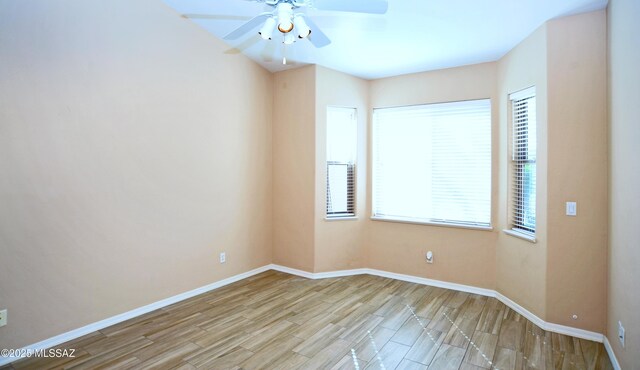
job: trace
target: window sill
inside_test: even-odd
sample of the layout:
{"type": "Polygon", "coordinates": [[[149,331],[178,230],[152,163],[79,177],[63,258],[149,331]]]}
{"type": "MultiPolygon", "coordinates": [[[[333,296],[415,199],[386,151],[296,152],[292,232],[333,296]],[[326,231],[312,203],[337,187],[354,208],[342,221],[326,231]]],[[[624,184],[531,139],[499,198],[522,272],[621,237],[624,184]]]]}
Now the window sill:
{"type": "Polygon", "coordinates": [[[399,223],[404,223],[420,225],[426,225],[443,227],[458,228],[486,231],[492,231],[494,227],[490,226],[472,225],[466,224],[450,223],[430,221],[420,221],[390,218],[372,216],[371,220],[375,221],[379,221],[399,223]]]}
{"type": "Polygon", "coordinates": [[[324,220],[327,221],[349,221],[358,220],[358,217],[356,216],[345,216],[341,217],[325,217],[324,220]]]}
{"type": "Polygon", "coordinates": [[[525,233],[516,231],[517,230],[504,229],[503,232],[508,235],[528,241],[532,243],[537,243],[537,241],[534,235],[526,234],[525,233]]]}

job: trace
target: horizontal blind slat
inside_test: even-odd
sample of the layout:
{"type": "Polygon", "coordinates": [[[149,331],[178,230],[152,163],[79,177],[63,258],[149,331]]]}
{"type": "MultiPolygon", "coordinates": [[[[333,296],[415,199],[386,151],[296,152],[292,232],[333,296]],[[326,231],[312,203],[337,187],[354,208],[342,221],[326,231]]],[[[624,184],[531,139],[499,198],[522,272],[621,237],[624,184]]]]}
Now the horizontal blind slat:
{"type": "Polygon", "coordinates": [[[357,119],[356,108],[327,107],[327,137],[326,192],[326,211],[327,217],[355,216],[356,197],[355,192],[355,154],[357,150],[357,119]]]}
{"type": "Polygon", "coordinates": [[[440,220],[446,222],[470,222],[489,225],[490,221],[491,169],[491,105],[489,100],[470,101],[392,108],[375,109],[373,131],[373,187],[374,215],[421,220],[440,220]]]}
{"type": "Polygon", "coordinates": [[[536,127],[535,122],[536,114],[536,102],[535,95],[528,94],[524,97],[512,100],[512,173],[510,189],[513,195],[511,202],[511,223],[513,228],[526,230],[530,232],[535,232],[535,221],[536,151],[536,127]]]}

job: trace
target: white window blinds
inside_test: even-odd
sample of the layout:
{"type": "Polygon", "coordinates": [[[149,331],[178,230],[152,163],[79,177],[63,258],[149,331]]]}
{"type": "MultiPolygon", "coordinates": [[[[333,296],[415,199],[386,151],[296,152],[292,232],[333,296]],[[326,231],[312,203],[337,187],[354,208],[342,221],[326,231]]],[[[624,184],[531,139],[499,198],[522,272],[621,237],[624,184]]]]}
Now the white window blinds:
{"type": "Polygon", "coordinates": [[[327,107],[327,148],[326,211],[327,217],[346,217],[355,215],[355,180],[357,141],[357,124],[356,109],[349,108],[327,107]]]}
{"type": "Polygon", "coordinates": [[[512,147],[511,170],[512,193],[511,202],[511,228],[517,231],[535,235],[536,223],[536,108],[535,88],[530,88],[511,95],[512,115],[512,147]]]}
{"type": "Polygon", "coordinates": [[[373,137],[373,217],[405,221],[460,224],[465,225],[490,226],[491,214],[491,102],[489,99],[381,109],[374,109],[373,137]]]}

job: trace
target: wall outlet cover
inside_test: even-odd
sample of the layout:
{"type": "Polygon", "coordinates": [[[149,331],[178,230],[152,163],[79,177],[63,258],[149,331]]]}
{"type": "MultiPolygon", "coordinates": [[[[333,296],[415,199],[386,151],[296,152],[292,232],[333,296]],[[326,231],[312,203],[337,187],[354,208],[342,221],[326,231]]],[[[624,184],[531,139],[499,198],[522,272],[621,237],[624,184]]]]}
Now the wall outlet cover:
{"type": "Polygon", "coordinates": [[[226,261],[226,254],[227,253],[223,252],[221,254],[220,252],[219,258],[219,262],[221,263],[225,263],[226,261]]]}
{"type": "Polygon", "coordinates": [[[7,318],[8,312],[7,314],[7,309],[3,309],[5,310],[0,310],[0,327],[7,325],[7,318]]]}
{"type": "Polygon", "coordinates": [[[620,320],[618,323],[618,334],[619,340],[623,348],[624,348],[625,344],[625,330],[620,320]]]}
{"type": "Polygon", "coordinates": [[[569,216],[576,216],[577,214],[577,203],[575,202],[566,202],[566,215],[569,216]]]}
{"type": "Polygon", "coordinates": [[[426,259],[427,263],[433,263],[433,253],[432,251],[428,251],[426,254],[426,259]]]}

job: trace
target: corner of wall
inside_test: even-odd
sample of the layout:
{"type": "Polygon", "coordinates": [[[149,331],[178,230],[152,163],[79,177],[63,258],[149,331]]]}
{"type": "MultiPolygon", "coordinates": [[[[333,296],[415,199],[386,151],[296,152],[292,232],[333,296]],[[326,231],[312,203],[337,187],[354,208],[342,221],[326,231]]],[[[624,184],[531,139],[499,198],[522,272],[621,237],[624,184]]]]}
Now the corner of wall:
{"type": "Polygon", "coordinates": [[[603,333],[606,319],[604,306],[600,303],[606,301],[607,211],[607,176],[608,172],[607,157],[606,78],[606,25],[605,12],[601,10],[552,20],[548,22],[547,46],[548,113],[548,195],[547,204],[548,236],[547,267],[547,321],[603,333]],[[579,213],[575,218],[565,215],[565,205],[566,201],[577,201],[579,213]]]}
{"type": "Polygon", "coordinates": [[[609,203],[608,266],[607,285],[608,289],[607,330],[610,346],[621,367],[625,369],[637,369],[640,362],[640,297],[638,291],[638,281],[640,281],[640,251],[637,234],[640,223],[640,163],[637,159],[640,155],[640,127],[637,119],[640,115],[640,91],[638,87],[640,83],[640,40],[638,36],[640,32],[640,2],[633,0],[610,0],[607,11],[608,51],[608,91],[609,181],[608,185],[609,203]],[[626,331],[625,347],[617,340],[618,322],[622,323],[626,331]]]}
{"type": "Polygon", "coordinates": [[[499,119],[499,181],[498,210],[496,258],[496,290],[517,303],[540,318],[545,319],[546,307],[546,293],[547,215],[546,210],[547,186],[547,162],[546,157],[547,133],[547,73],[546,66],[547,44],[547,25],[543,24],[535,31],[498,61],[499,119]],[[537,226],[536,235],[537,243],[533,244],[501,232],[508,227],[509,167],[508,156],[509,146],[508,127],[509,121],[509,94],[535,85],[537,98],[538,154],[537,163],[537,226]]]}
{"type": "Polygon", "coordinates": [[[316,71],[315,66],[305,66],[300,68],[279,72],[274,75],[273,150],[273,204],[273,220],[274,224],[273,239],[273,262],[279,264],[311,272],[314,272],[314,235],[315,231],[314,214],[315,180],[315,129],[316,71]]]}

